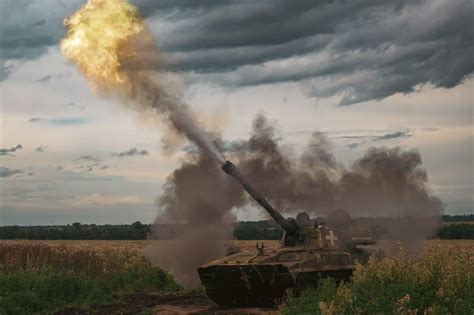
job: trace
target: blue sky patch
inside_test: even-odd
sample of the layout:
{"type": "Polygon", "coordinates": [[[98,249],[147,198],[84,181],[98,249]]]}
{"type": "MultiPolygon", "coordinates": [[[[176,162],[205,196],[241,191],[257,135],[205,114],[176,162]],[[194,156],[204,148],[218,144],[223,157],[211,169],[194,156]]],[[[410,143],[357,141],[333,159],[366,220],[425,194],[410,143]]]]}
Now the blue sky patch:
{"type": "Polygon", "coordinates": [[[35,117],[36,118],[32,118],[28,121],[31,123],[44,123],[55,126],[63,126],[80,125],[85,124],[89,122],[89,119],[88,119],[84,117],[62,118],[46,119],[35,117]]]}
{"type": "Polygon", "coordinates": [[[79,125],[87,123],[89,121],[85,118],[81,117],[79,118],[64,118],[52,119],[48,119],[47,122],[52,125],[60,126],[79,125]]]}

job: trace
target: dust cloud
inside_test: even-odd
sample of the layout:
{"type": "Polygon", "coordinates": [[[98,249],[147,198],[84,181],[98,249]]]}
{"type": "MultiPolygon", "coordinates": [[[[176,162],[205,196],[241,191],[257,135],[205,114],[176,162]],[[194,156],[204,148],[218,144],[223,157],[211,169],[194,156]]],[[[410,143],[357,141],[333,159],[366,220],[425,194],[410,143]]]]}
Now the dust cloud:
{"type": "MultiPolygon", "coordinates": [[[[399,148],[372,147],[348,169],[338,162],[330,150],[331,146],[326,136],[318,131],[312,134],[303,153],[298,155],[282,145],[276,131],[262,113],[255,118],[249,139],[229,142],[217,140],[218,145],[230,159],[234,161],[248,179],[267,199],[278,210],[288,215],[293,215],[302,210],[309,212],[312,217],[325,217],[335,209],[344,208],[352,217],[372,217],[371,223],[383,228],[384,249],[390,254],[398,241],[402,241],[409,251],[420,251],[424,241],[438,229],[443,208],[441,201],[428,191],[426,171],[421,167],[422,163],[419,153],[415,150],[405,151],[399,148]]],[[[231,210],[252,204],[255,211],[263,211],[244,192],[238,185],[208,158],[192,150],[186,163],[168,177],[164,192],[156,201],[161,213],[154,222],[158,225],[166,222],[183,223],[187,227],[176,239],[168,241],[154,250],[154,261],[172,270],[176,277],[188,285],[198,283],[196,269],[199,265],[224,255],[224,242],[232,237],[234,217],[231,210]]]]}

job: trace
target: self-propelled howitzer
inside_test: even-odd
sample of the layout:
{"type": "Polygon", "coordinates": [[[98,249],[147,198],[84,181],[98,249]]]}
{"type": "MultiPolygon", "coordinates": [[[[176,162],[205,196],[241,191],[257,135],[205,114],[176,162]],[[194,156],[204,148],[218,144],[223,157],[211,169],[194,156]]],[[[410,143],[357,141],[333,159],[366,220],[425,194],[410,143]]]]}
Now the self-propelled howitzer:
{"type": "Polygon", "coordinates": [[[226,161],[221,168],[239,182],[242,186],[270,215],[284,231],[280,248],[270,249],[265,250],[263,243],[257,243],[257,251],[247,250],[216,260],[198,268],[199,276],[206,290],[208,297],[221,306],[256,306],[273,305],[279,302],[287,291],[299,292],[302,288],[316,286],[320,278],[331,277],[338,281],[349,280],[355,265],[356,261],[365,262],[374,253],[380,254],[380,249],[366,246],[373,245],[377,242],[367,230],[355,227],[351,222],[350,216],[343,210],[336,210],[328,218],[329,226],[312,222],[306,213],[299,213],[296,219],[286,219],[276,210],[269,203],[244,177],[231,161],[226,161]]]}

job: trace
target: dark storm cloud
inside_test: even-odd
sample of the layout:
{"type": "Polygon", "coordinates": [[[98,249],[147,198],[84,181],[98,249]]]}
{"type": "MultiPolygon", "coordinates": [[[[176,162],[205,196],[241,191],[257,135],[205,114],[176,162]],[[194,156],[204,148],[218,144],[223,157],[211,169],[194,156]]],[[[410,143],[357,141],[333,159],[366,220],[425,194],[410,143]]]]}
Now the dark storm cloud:
{"type": "Polygon", "coordinates": [[[21,144],[16,145],[18,146],[13,147],[8,149],[9,148],[0,148],[0,156],[12,155],[9,153],[13,153],[17,151],[17,150],[21,150],[23,148],[21,144]]]}
{"type": "Polygon", "coordinates": [[[264,1],[230,1],[224,6],[212,1],[187,7],[188,2],[138,2],[151,13],[156,9],[155,18],[160,21],[160,28],[156,30],[159,46],[171,54],[168,63],[171,68],[199,73],[198,78],[229,86],[243,86],[292,81],[304,82],[305,91],[310,97],[329,97],[337,94],[341,95],[340,106],[386,97],[396,93],[411,93],[417,85],[429,83],[439,87],[453,88],[474,71],[474,30],[471,19],[474,14],[474,6],[468,0],[442,1],[423,0],[394,2],[369,0],[347,1],[264,1]]]}
{"type": "Polygon", "coordinates": [[[67,1],[67,6],[61,6],[57,0],[2,0],[0,3],[0,10],[1,14],[0,21],[0,81],[5,80],[15,67],[12,63],[36,58],[46,52],[49,46],[57,45],[64,32],[63,23],[64,18],[72,13],[82,4],[79,0],[67,1]]]}
{"type": "Polygon", "coordinates": [[[0,178],[6,178],[14,176],[14,175],[23,173],[24,172],[18,169],[11,169],[7,167],[0,166],[0,178]]]}
{"type": "MultiPolygon", "coordinates": [[[[222,0],[185,1],[181,0],[134,0],[156,36],[158,45],[168,55],[164,59],[167,67],[174,70],[193,72],[196,79],[231,87],[237,87],[293,81],[301,83],[304,91],[308,96],[322,98],[338,95],[342,106],[365,101],[382,99],[396,93],[408,93],[425,84],[448,88],[456,86],[474,72],[474,30],[471,19],[474,14],[474,6],[470,0],[435,0],[393,1],[359,0],[350,1],[302,0],[298,1],[282,0],[222,0]]],[[[45,52],[48,47],[57,45],[64,32],[62,21],[81,5],[81,1],[38,0],[0,1],[0,12],[6,12],[0,21],[0,80],[6,78],[15,66],[15,61],[35,58],[45,52]]]]}
{"type": "Polygon", "coordinates": [[[220,6],[225,6],[233,2],[232,1],[226,0],[202,0],[198,1],[174,0],[131,0],[131,2],[135,4],[139,8],[141,13],[146,17],[152,17],[154,14],[165,15],[169,16],[177,13],[181,16],[186,15],[192,16],[220,6]]]}
{"type": "Polygon", "coordinates": [[[41,20],[30,24],[31,27],[36,27],[46,24],[46,20],[44,19],[41,20]]]}
{"type": "Polygon", "coordinates": [[[146,150],[140,150],[136,148],[131,148],[129,150],[117,153],[113,153],[112,156],[120,157],[135,156],[141,156],[148,155],[148,151],[146,150]]]}

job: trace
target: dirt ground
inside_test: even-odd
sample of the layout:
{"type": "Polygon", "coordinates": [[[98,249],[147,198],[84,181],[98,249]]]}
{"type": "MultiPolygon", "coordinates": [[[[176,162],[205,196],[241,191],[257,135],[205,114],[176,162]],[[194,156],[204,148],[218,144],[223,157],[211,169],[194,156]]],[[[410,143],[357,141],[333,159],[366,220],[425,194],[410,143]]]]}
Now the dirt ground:
{"type": "Polygon", "coordinates": [[[260,308],[240,308],[232,309],[219,307],[209,300],[204,295],[199,298],[194,298],[187,300],[175,300],[176,303],[168,302],[154,306],[151,311],[152,314],[216,314],[220,315],[229,314],[254,314],[275,315],[280,314],[280,311],[276,309],[260,308]]]}
{"type": "Polygon", "coordinates": [[[98,306],[90,310],[86,310],[75,308],[68,308],[56,313],[56,315],[63,315],[104,314],[158,314],[171,315],[192,314],[196,315],[211,314],[221,315],[228,314],[235,315],[242,314],[277,315],[281,313],[278,309],[252,308],[242,308],[232,309],[219,307],[211,301],[203,294],[174,294],[163,296],[159,296],[147,294],[133,294],[127,296],[119,303],[98,306]]]}

